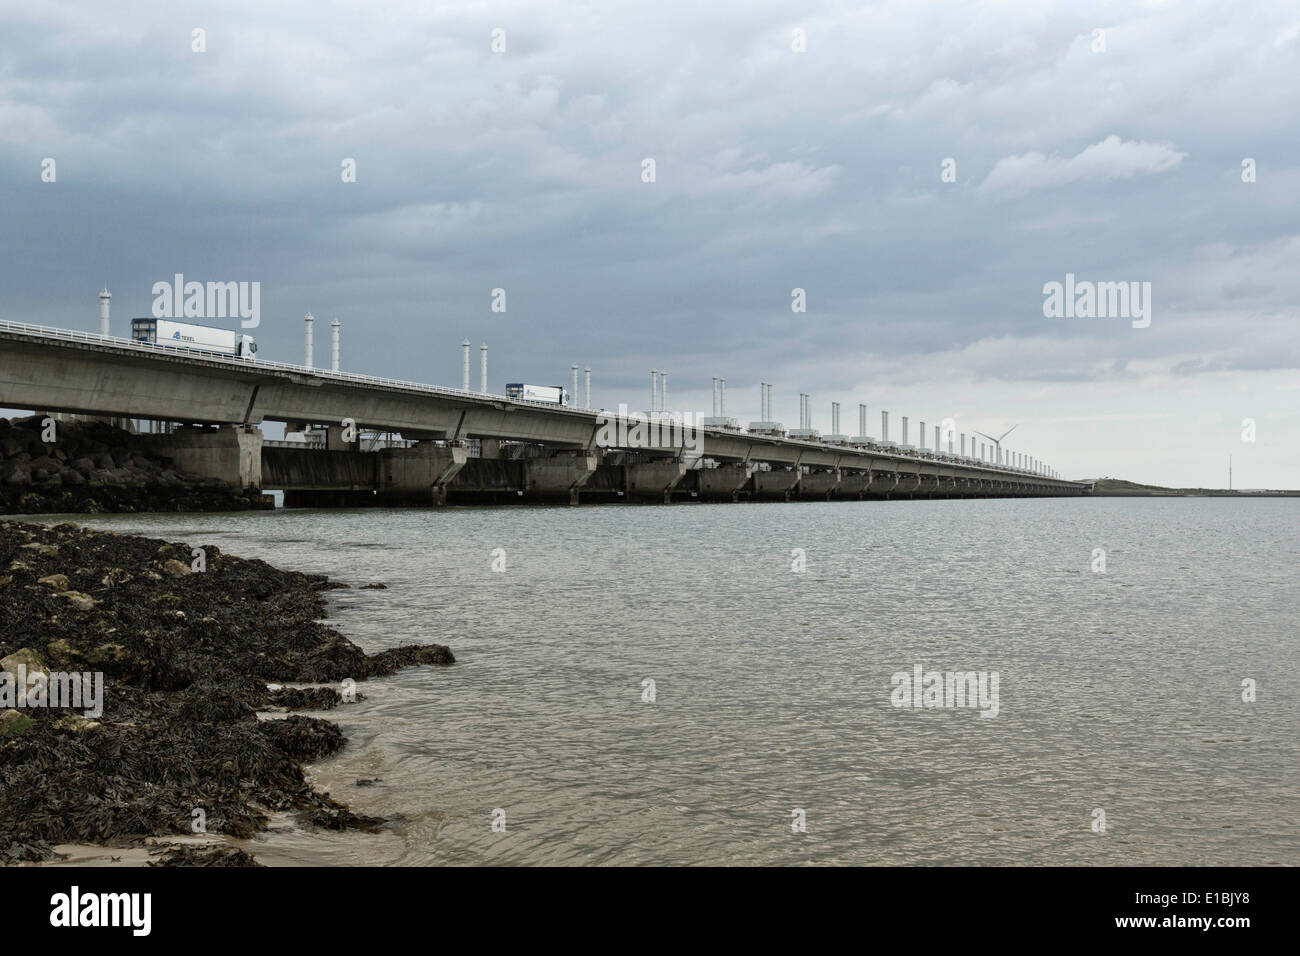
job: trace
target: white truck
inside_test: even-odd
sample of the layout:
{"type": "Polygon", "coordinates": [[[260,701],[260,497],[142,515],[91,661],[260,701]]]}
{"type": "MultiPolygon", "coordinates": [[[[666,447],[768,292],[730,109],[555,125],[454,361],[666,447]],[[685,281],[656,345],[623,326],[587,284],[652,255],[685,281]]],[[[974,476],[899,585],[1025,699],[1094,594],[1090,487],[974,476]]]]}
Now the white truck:
{"type": "Polygon", "coordinates": [[[538,386],[520,383],[507,383],[506,388],[506,397],[515,400],[523,400],[549,403],[559,405],[569,405],[570,397],[566,389],[559,386],[538,386]]]}
{"type": "Polygon", "coordinates": [[[160,346],[183,348],[229,356],[252,358],[258,349],[254,338],[235,331],[177,322],[172,320],[149,317],[132,319],[132,341],[160,346]]]}

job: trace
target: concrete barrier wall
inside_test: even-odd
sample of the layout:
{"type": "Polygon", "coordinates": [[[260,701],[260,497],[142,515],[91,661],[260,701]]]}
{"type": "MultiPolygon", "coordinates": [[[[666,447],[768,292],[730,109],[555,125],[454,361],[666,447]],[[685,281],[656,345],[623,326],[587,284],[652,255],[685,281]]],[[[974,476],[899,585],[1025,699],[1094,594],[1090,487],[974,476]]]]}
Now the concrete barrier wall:
{"type": "Polygon", "coordinates": [[[373,491],[376,487],[378,456],[370,453],[265,447],[262,451],[262,479],[264,488],[279,490],[362,490],[373,491]]]}

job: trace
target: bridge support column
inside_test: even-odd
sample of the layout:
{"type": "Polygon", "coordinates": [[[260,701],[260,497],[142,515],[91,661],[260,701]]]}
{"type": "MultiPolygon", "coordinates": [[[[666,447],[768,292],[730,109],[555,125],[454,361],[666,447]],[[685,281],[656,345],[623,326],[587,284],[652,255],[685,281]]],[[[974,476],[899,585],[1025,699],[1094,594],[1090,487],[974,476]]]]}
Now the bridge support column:
{"type": "Polygon", "coordinates": [[[836,492],[838,496],[856,496],[858,500],[862,499],[871,482],[871,472],[849,472],[842,474],[841,482],[836,492]]]}
{"type": "Polygon", "coordinates": [[[672,490],[683,478],[687,469],[686,462],[678,460],[661,460],[624,465],[626,498],[661,498],[666,503],[670,503],[672,490]]]}
{"type": "Polygon", "coordinates": [[[379,451],[378,474],[378,497],[384,504],[446,505],[447,485],[467,461],[467,449],[459,445],[440,446],[432,444],[420,444],[410,448],[386,448],[379,451]]]}
{"type": "Polygon", "coordinates": [[[360,451],[360,446],[359,430],[351,442],[345,441],[345,428],[340,425],[331,425],[326,427],[326,449],[332,451],[360,451]]]}
{"type": "Polygon", "coordinates": [[[573,505],[578,504],[580,489],[596,471],[598,460],[596,455],[580,455],[525,459],[525,488],[527,494],[541,498],[566,500],[573,505]]]}
{"type": "Polygon", "coordinates": [[[209,478],[217,478],[233,488],[260,492],[262,485],[262,452],[263,436],[259,428],[247,426],[226,426],[214,431],[184,430],[166,435],[151,436],[148,440],[151,453],[171,460],[177,469],[209,478]]]}
{"type": "Polygon", "coordinates": [[[871,480],[867,488],[868,493],[887,499],[897,490],[900,479],[899,474],[895,471],[884,471],[874,470],[871,474],[871,480]]]}
{"type": "Polygon", "coordinates": [[[835,494],[841,484],[842,479],[841,470],[837,468],[824,471],[811,472],[804,474],[799,484],[799,492],[801,496],[818,497],[828,500],[835,494]]]}
{"type": "Polygon", "coordinates": [[[779,498],[786,501],[790,500],[791,494],[799,484],[803,476],[800,470],[796,468],[766,471],[754,471],[753,478],[754,498],[779,498]]]}
{"type": "Polygon", "coordinates": [[[699,499],[704,500],[721,500],[736,501],[741,491],[754,473],[752,464],[744,463],[724,463],[715,468],[699,469],[699,499]]]}

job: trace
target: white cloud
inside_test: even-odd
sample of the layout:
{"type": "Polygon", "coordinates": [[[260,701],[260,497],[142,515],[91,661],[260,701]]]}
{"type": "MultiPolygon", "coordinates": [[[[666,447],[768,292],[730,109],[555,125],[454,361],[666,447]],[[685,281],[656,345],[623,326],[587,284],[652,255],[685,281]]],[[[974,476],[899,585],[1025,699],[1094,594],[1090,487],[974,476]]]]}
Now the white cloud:
{"type": "Polygon", "coordinates": [[[1168,144],[1121,140],[1118,136],[1112,135],[1071,157],[1045,156],[1041,151],[1000,158],[980,186],[980,192],[1007,195],[1021,195],[1035,190],[1062,186],[1078,182],[1130,179],[1138,175],[1163,173],[1177,166],[1187,154],[1176,150],[1168,144]]]}

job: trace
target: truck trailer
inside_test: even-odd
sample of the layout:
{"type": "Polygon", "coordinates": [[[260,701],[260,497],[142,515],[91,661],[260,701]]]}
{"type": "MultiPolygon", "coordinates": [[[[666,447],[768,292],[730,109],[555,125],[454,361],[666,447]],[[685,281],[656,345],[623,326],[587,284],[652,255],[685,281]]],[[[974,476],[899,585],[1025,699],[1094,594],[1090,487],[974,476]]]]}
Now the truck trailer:
{"type": "Polygon", "coordinates": [[[515,400],[523,400],[548,403],[559,405],[570,405],[570,396],[566,389],[560,386],[538,386],[520,383],[507,383],[505,393],[507,398],[515,400]]]}
{"type": "Polygon", "coordinates": [[[148,317],[132,319],[132,341],[166,347],[178,347],[228,356],[252,358],[258,349],[254,338],[235,331],[177,322],[172,320],[148,317]]]}

